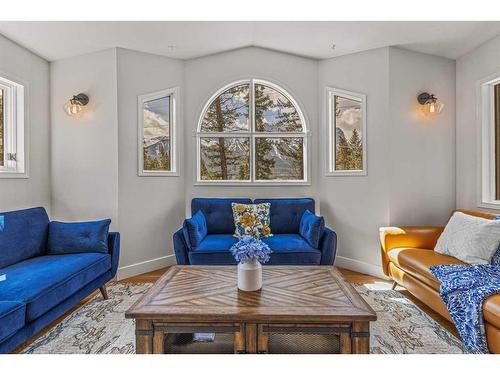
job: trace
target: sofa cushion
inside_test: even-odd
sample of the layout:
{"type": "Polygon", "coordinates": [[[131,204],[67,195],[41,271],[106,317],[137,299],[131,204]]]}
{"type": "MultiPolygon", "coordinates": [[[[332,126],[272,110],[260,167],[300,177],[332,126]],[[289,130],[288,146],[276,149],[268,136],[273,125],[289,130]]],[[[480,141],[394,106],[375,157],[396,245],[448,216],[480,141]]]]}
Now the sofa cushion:
{"type": "Polygon", "coordinates": [[[108,240],[109,228],[111,221],[109,218],[104,220],[83,222],[62,222],[54,221],[50,222],[47,249],[47,254],[53,255],[60,254],[83,253],[88,252],[109,253],[108,240]]]}
{"type": "Polygon", "coordinates": [[[391,261],[399,268],[405,271],[434,289],[439,292],[440,282],[431,274],[430,267],[438,265],[449,264],[463,264],[463,262],[453,257],[441,254],[429,249],[407,248],[396,248],[388,252],[388,255],[391,261]]]}
{"type": "Polygon", "coordinates": [[[201,210],[205,216],[208,234],[231,234],[235,232],[234,222],[231,203],[233,202],[238,203],[248,204],[252,203],[251,199],[245,198],[194,198],[191,203],[191,215],[194,215],[197,211],[201,210]]]}
{"type": "Polygon", "coordinates": [[[273,234],[286,234],[288,233],[299,234],[299,228],[303,213],[307,210],[315,214],[315,206],[314,199],[310,198],[280,198],[278,199],[255,199],[253,203],[271,203],[270,212],[270,223],[273,234]]]}
{"type": "Polygon", "coordinates": [[[325,225],[324,218],[321,216],[317,216],[308,210],[306,210],[303,215],[300,223],[299,230],[301,236],[314,248],[318,248],[320,239],[323,233],[325,225]]]}
{"type": "Polygon", "coordinates": [[[194,248],[198,246],[207,234],[207,226],[204,214],[200,210],[189,219],[185,219],[183,226],[183,232],[185,239],[188,244],[190,248],[194,248]]]}
{"type": "MultiPolygon", "coordinates": [[[[24,326],[25,320],[26,305],[22,302],[10,301],[0,301],[0,342],[6,338],[11,335],[24,326]]],[[[0,286],[2,285],[0,281],[0,286]]]]}
{"type": "Polygon", "coordinates": [[[3,223],[3,228],[0,232],[0,268],[8,266],[26,259],[41,255],[45,252],[47,239],[49,221],[45,208],[39,207],[28,209],[0,213],[3,223]]]}
{"type": "Polygon", "coordinates": [[[16,300],[26,303],[26,318],[28,322],[34,320],[76,292],[94,279],[111,269],[111,258],[109,254],[93,253],[77,253],[79,254],[49,255],[32,258],[15,264],[0,270],[0,275],[5,275],[5,280],[1,282],[0,295],[0,301],[16,300]]]}
{"type": "MultiPolygon", "coordinates": [[[[321,259],[321,252],[313,248],[298,234],[282,234],[262,239],[262,240],[269,245],[272,250],[270,264],[319,264],[321,259]]],[[[207,235],[198,247],[193,251],[188,253],[190,264],[237,264],[229,249],[232,245],[238,241],[232,234],[225,235],[207,235]]]]}
{"type": "Polygon", "coordinates": [[[242,238],[246,236],[258,237],[260,238],[272,236],[270,225],[270,203],[250,204],[246,204],[232,203],[232,208],[234,220],[235,228],[234,236],[237,238],[242,238]]]}
{"type": "Polygon", "coordinates": [[[489,263],[500,245],[500,220],[491,220],[466,214],[462,212],[455,212],[449,220],[438,240],[434,249],[436,252],[457,258],[466,263],[475,264],[485,264],[489,263]]]}
{"type": "Polygon", "coordinates": [[[500,294],[496,294],[487,298],[483,303],[483,307],[484,319],[491,324],[492,324],[498,328],[500,328],[500,294]]]}

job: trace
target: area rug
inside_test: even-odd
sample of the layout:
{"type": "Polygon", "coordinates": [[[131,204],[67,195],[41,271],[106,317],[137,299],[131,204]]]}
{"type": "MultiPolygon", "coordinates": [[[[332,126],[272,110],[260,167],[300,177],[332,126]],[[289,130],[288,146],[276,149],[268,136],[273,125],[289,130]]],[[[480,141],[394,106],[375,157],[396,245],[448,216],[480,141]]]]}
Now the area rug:
{"type": "MultiPolygon", "coordinates": [[[[117,283],[108,287],[109,299],[104,301],[98,294],[86,304],[75,311],[54,327],[25,348],[21,353],[56,354],[80,354],[91,353],[130,354],[135,352],[134,321],[124,318],[125,311],[142,295],[151,287],[152,283],[117,283]]],[[[371,325],[370,351],[377,354],[430,353],[463,353],[464,349],[460,341],[437,323],[402,294],[392,290],[384,283],[354,284],[358,291],[377,313],[379,319],[371,325]]]]}

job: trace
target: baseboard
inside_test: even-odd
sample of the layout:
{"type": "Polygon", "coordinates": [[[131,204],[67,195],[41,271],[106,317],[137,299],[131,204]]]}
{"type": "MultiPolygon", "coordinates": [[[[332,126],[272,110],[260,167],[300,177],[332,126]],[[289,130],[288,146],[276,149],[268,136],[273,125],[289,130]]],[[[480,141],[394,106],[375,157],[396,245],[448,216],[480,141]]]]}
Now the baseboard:
{"type": "Polygon", "coordinates": [[[385,279],[389,279],[383,272],[382,267],[350,258],[339,256],[337,256],[335,260],[335,266],[366,274],[385,279]]]}
{"type": "Polygon", "coordinates": [[[172,265],[176,264],[175,255],[174,254],[166,256],[157,258],[145,261],[122,267],[118,268],[117,275],[117,280],[121,280],[138,275],[152,271],[172,265]]]}

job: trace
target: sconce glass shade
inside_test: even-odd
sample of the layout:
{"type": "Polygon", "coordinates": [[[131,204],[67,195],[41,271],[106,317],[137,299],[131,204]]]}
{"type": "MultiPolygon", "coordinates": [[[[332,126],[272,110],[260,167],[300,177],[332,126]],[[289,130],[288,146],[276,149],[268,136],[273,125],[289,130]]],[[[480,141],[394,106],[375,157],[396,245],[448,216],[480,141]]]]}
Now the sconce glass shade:
{"type": "Polygon", "coordinates": [[[73,100],[68,101],[64,106],[64,109],[67,114],[71,116],[73,116],[81,112],[82,108],[81,104],[72,99],[73,100]]]}
{"type": "Polygon", "coordinates": [[[433,116],[441,113],[444,108],[444,104],[440,101],[432,94],[423,93],[418,96],[418,101],[421,105],[421,111],[427,116],[433,116]]]}
{"type": "Polygon", "coordinates": [[[430,101],[423,105],[421,109],[426,115],[436,115],[441,113],[444,108],[444,104],[438,100],[436,98],[434,101],[430,101]]]}
{"type": "Polygon", "coordinates": [[[80,94],[76,95],[65,104],[63,108],[66,113],[71,116],[74,116],[81,112],[83,108],[83,106],[87,105],[89,101],[89,97],[85,94],[80,94]]]}

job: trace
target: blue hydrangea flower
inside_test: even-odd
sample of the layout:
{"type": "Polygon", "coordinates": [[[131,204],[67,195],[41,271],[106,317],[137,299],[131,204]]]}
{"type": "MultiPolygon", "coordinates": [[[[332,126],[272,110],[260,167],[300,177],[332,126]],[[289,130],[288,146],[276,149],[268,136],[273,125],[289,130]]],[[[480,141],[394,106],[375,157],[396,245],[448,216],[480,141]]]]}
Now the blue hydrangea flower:
{"type": "Polygon", "coordinates": [[[270,259],[271,250],[268,245],[259,239],[255,238],[251,236],[246,236],[232,246],[230,250],[237,262],[245,262],[254,259],[258,260],[261,263],[267,263],[270,259]]]}

